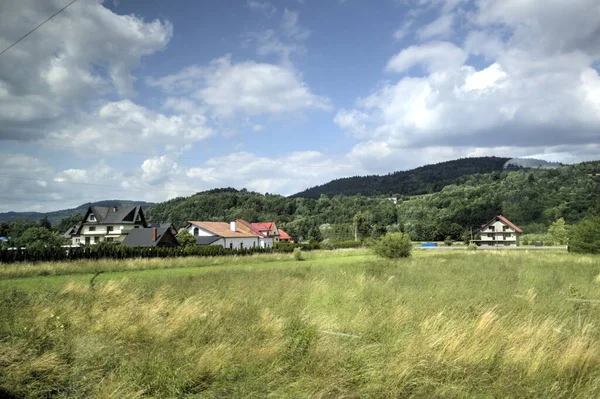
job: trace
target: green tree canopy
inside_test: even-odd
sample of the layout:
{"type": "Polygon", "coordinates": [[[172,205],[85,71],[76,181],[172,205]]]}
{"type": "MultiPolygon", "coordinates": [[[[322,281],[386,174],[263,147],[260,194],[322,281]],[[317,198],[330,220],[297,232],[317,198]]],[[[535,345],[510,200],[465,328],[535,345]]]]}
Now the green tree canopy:
{"type": "Polygon", "coordinates": [[[569,243],[571,251],[578,253],[600,254],[600,217],[597,216],[588,218],[576,224],[571,230],[571,235],[569,243]]]}
{"type": "Polygon", "coordinates": [[[568,240],[568,234],[566,224],[564,218],[560,218],[553,223],[552,223],[548,229],[548,234],[550,238],[555,244],[560,245],[566,245],[568,240]]]}
{"type": "Polygon", "coordinates": [[[177,239],[180,245],[184,247],[190,247],[196,245],[196,241],[195,237],[186,230],[182,230],[177,236],[177,239]]]}
{"type": "Polygon", "coordinates": [[[63,244],[65,240],[59,235],[45,228],[41,227],[31,227],[24,232],[16,241],[17,246],[22,247],[29,247],[33,246],[44,247],[59,247],[63,244]]]}

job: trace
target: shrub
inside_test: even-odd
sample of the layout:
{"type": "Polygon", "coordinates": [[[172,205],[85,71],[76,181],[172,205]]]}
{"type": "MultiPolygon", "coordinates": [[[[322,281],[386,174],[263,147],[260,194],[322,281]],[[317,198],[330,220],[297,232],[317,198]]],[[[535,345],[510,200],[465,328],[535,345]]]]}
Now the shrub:
{"type": "Polygon", "coordinates": [[[304,260],[304,259],[301,248],[294,248],[293,252],[293,256],[295,260],[300,261],[304,260]]]}
{"type": "Polygon", "coordinates": [[[468,245],[467,249],[470,250],[477,250],[478,248],[478,246],[476,244],[472,243],[468,245]]]}
{"type": "Polygon", "coordinates": [[[600,254],[600,217],[591,217],[580,222],[573,226],[569,243],[570,250],[577,253],[600,254]]]}
{"type": "Polygon", "coordinates": [[[411,256],[412,244],[409,235],[402,233],[388,233],[379,240],[374,246],[374,251],[378,256],[390,259],[403,258],[411,256]]]}
{"type": "Polygon", "coordinates": [[[451,246],[453,245],[453,241],[451,237],[449,236],[447,236],[444,241],[445,245],[447,246],[451,246]]]}

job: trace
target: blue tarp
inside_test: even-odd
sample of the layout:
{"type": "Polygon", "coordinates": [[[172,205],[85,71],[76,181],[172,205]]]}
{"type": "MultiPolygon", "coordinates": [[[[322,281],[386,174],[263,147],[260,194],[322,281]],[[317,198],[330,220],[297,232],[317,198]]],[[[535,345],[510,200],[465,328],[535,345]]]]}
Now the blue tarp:
{"type": "Polygon", "coordinates": [[[437,247],[437,243],[422,243],[421,246],[424,247],[437,247]]]}

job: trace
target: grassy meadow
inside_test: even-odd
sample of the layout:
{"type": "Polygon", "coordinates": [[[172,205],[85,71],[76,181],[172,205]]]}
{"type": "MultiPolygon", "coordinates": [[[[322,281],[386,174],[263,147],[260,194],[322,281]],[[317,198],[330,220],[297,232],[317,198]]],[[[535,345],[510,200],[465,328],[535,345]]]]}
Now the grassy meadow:
{"type": "Polygon", "coordinates": [[[292,255],[264,255],[241,258],[138,260],[0,266],[0,396],[11,394],[15,397],[188,398],[204,397],[417,398],[511,397],[528,398],[590,398],[600,396],[600,258],[556,252],[528,251],[415,251],[412,258],[395,261],[378,260],[365,249],[307,253],[304,261],[295,261],[292,255]],[[92,280],[94,272],[104,272],[92,280]]]}

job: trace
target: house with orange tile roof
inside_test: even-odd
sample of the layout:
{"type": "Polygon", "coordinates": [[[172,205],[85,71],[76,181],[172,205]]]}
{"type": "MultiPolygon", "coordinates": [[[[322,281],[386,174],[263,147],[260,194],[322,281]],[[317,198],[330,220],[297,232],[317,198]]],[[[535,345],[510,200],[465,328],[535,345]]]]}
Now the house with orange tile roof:
{"type": "Polygon", "coordinates": [[[218,245],[225,248],[236,249],[240,249],[257,248],[261,247],[261,235],[243,228],[235,221],[229,223],[221,222],[189,221],[185,229],[196,238],[197,245],[218,245]]]}
{"type": "Polygon", "coordinates": [[[260,234],[266,247],[272,247],[275,242],[294,242],[291,238],[284,230],[278,229],[275,222],[268,222],[250,223],[242,219],[237,219],[238,225],[242,228],[255,233],[260,234]]]}
{"type": "Polygon", "coordinates": [[[498,215],[488,222],[482,225],[481,230],[481,239],[473,241],[480,246],[520,246],[520,236],[523,232],[521,228],[520,228],[505,217],[501,215],[498,215]]]}

